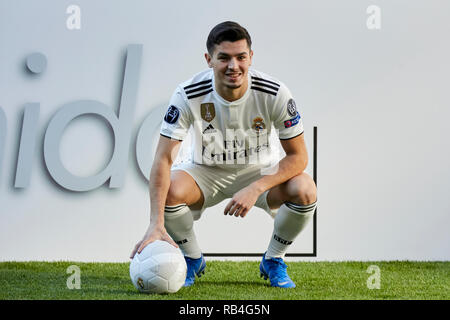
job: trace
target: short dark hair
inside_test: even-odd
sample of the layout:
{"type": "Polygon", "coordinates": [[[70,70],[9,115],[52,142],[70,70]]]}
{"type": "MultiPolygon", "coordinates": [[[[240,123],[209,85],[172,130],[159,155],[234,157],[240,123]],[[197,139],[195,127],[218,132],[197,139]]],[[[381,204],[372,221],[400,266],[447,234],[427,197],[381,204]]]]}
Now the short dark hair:
{"type": "Polygon", "coordinates": [[[251,38],[247,30],[243,27],[237,23],[232,21],[226,21],[216,25],[210,32],[206,44],[208,52],[212,57],[216,45],[219,45],[221,42],[226,41],[234,42],[239,40],[246,39],[249,49],[251,49],[251,45],[252,43],[251,38]]]}

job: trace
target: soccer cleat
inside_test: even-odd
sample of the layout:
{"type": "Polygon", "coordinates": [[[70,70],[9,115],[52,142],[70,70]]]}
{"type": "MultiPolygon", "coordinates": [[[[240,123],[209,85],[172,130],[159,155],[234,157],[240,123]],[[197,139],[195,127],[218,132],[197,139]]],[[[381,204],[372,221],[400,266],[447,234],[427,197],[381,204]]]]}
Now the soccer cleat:
{"type": "Polygon", "coordinates": [[[295,288],[296,287],[295,283],[291,280],[286,271],[287,267],[282,258],[276,258],[266,259],[264,253],[262,260],[260,264],[260,276],[265,278],[264,280],[270,279],[271,287],[291,288],[295,288]]]}
{"type": "Polygon", "coordinates": [[[196,274],[198,278],[202,276],[201,275],[205,273],[206,263],[202,253],[201,258],[195,259],[190,258],[186,256],[185,257],[187,268],[186,278],[185,282],[184,287],[188,287],[194,284],[196,274]]]}

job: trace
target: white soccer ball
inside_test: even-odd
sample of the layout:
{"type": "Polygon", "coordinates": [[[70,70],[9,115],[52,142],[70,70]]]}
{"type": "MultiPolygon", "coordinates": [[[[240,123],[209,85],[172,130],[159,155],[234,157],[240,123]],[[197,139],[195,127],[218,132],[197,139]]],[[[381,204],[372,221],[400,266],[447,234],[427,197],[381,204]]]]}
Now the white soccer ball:
{"type": "Polygon", "coordinates": [[[187,267],[184,257],[180,250],[165,241],[157,240],[147,245],[140,253],[136,253],[130,264],[130,276],[133,284],[140,292],[149,293],[175,293],[182,287],[185,282],[187,267]]]}

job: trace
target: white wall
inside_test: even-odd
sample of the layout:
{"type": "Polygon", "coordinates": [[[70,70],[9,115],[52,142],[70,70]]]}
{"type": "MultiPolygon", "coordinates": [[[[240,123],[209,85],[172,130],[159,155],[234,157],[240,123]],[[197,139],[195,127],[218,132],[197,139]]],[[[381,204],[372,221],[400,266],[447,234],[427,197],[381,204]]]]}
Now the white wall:
{"type": "MultiPolygon", "coordinates": [[[[151,111],[165,106],[176,85],[206,67],[203,56],[207,34],[214,25],[225,20],[235,20],[247,27],[253,38],[254,67],[281,80],[290,87],[302,112],[308,148],[311,156],[313,125],[319,128],[318,163],[318,182],[319,192],[317,257],[309,260],[374,260],[383,259],[448,260],[450,256],[450,236],[449,231],[450,147],[447,130],[450,113],[448,87],[450,46],[446,40],[448,36],[450,3],[446,1],[236,1],[217,2],[207,1],[14,1],[0,0],[0,105],[6,117],[6,137],[0,174],[0,260],[128,261],[130,251],[146,230],[149,217],[149,200],[146,182],[136,163],[135,148],[137,130],[151,111]],[[123,188],[110,189],[107,184],[88,192],[72,192],[60,187],[49,175],[43,159],[43,140],[49,121],[62,105],[79,100],[96,100],[118,111],[126,50],[129,44],[143,44],[143,54],[132,131],[129,163],[123,188]],[[26,188],[14,188],[14,181],[24,105],[31,102],[40,103],[40,111],[30,183],[26,188]],[[47,69],[35,76],[26,70],[25,59],[32,52],[42,52],[47,58],[47,69]],[[81,7],[81,30],[68,30],[66,9],[71,3],[81,7]],[[381,29],[370,30],[366,24],[371,15],[365,11],[371,4],[381,8],[381,29]]],[[[209,209],[195,227],[204,252],[262,252],[266,249],[273,224],[264,212],[255,208],[244,220],[222,216],[225,202],[209,209]]],[[[60,150],[66,168],[79,176],[90,176],[102,170],[110,160],[114,140],[111,131],[100,118],[85,116],[73,121],[65,131],[60,150]]],[[[290,249],[293,254],[312,251],[312,234],[310,225],[290,249]]]]}

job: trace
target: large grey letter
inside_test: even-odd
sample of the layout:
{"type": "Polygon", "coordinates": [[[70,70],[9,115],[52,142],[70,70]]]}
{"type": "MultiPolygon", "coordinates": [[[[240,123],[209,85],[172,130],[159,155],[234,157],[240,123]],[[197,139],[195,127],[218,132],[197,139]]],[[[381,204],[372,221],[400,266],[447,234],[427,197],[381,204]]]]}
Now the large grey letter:
{"type": "Polygon", "coordinates": [[[86,100],[82,101],[78,101],[64,105],[55,115],[51,120],[47,129],[44,142],[44,157],[49,172],[55,181],[63,187],[73,191],[88,191],[96,188],[100,186],[110,178],[110,188],[117,188],[123,185],[126,169],[128,162],[132,123],[135,107],[142,51],[142,45],[130,45],[128,48],[119,114],[117,117],[111,108],[97,101],[86,100]],[[111,126],[114,132],[115,142],[113,155],[109,163],[106,168],[95,176],[87,177],[81,177],[75,176],[66,170],[61,161],[59,153],[59,146],[62,135],[67,125],[75,118],[85,114],[96,114],[104,117],[111,126]]]}
{"type": "Polygon", "coordinates": [[[140,128],[137,136],[136,145],[136,156],[138,165],[141,172],[147,181],[149,178],[150,172],[154,156],[154,144],[155,140],[158,141],[161,124],[164,115],[167,110],[167,106],[163,105],[153,109],[151,113],[146,117],[140,128]]]}
{"type": "Polygon", "coordinates": [[[119,129],[120,134],[116,134],[116,146],[118,150],[117,155],[116,172],[111,176],[110,185],[111,188],[118,188],[123,185],[129,157],[129,148],[131,140],[132,124],[136,102],[137,93],[139,81],[140,70],[142,54],[142,45],[140,44],[128,45],[125,69],[119,115],[119,129]]]}
{"type": "Polygon", "coordinates": [[[25,188],[29,186],[32,168],[32,162],[34,157],[36,142],[36,136],[38,125],[40,107],[39,103],[29,103],[25,105],[23,121],[17,165],[15,181],[15,188],[25,188]]]}

